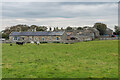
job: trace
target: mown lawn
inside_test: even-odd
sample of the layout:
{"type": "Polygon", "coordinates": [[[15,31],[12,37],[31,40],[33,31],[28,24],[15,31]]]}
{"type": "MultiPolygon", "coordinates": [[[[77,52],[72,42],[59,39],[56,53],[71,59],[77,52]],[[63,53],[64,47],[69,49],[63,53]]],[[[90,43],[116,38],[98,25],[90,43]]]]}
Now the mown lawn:
{"type": "Polygon", "coordinates": [[[82,42],[71,44],[66,44],[52,43],[36,45],[34,44],[26,44],[22,46],[14,44],[11,46],[8,44],[3,44],[2,47],[2,61],[3,59],[2,66],[3,66],[2,70],[2,74],[3,78],[86,78],[90,77],[95,78],[101,78],[105,77],[110,78],[117,78],[118,76],[118,41],[116,40],[111,40],[106,41],[98,41],[82,42]]]}

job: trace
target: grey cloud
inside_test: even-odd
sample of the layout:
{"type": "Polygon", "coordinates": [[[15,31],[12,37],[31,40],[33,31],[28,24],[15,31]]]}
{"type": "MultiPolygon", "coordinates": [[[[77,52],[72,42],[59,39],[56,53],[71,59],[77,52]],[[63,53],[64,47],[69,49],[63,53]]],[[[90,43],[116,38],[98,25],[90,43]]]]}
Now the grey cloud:
{"type": "Polygon", "coordinates": [[[110,8],[108,7],[114,4],[118,4],[116,3],[92,3],[74,2],[64,2],[60,3],[56,2],[37,2],[39,3],[35,2],[31,3],[21,2],[23,3],[4,3],[3,6],[3,17],[6,18],[31,18],[29,17],[33,18],[37,18],[40,17],[38,18],[51,17],[62,17],[69,18],[83,16],[99,16],[97,15],[105,16],[106,14],[115,15],[115,11],[117,11],[117,8],[114,6],[110,8]],[[98,9],[91,8],[91,6],[94,7],[98,7],[98,9]],[[81,11],[81,7],[83,8],[81,11]],[[87,6],[89,7],[84,7],[87,6]],[[92,10],[89,10],[90,9],[92,10]]]}
{"type": "Polygon", "coordinates": [[[120,0],[5,0],[2,2],[118,2],[120,0]]]}

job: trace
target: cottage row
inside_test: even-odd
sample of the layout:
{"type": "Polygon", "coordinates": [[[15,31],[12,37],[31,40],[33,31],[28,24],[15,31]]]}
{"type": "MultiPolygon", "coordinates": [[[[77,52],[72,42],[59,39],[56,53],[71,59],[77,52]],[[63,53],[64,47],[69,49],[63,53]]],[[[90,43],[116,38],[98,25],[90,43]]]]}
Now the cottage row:
{"type": "Polygon", "coordinates": [[[66,35],[65,32],[61,31],[59,32],[12,32],[9,37],[10,41],[14,42],[18,41],[27,42],[32,42],[30,41],[37,42],[54,42],[52,41],[60,42],[66,39],[66,35]]]}

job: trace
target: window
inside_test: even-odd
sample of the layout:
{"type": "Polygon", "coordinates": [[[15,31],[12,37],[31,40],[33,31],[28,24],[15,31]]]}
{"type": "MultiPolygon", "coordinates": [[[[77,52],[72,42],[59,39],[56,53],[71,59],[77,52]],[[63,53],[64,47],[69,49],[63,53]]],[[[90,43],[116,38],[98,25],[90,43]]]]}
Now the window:
{"type": "Polygon", "coordinates": [[[45,40],[43,36],[42,39],[43,40],[45,40]]]}
{"type": "Polygon", "coordinates": [[[34,38],[34,41],[36,41],[36,38],[34,38]]]}
{"type": "Polygon", "coordinates": [[[59,40],[59,37],[56,37],[56,40],[59,40]]]}
{"type": "Polygon", "coordinates": [[[13,36],[13,40],[18,40],[16,35],[14,38],[13,36]]]}
{"type": "Polygon", "coordinates": [[[29,40],[32,40],[32,37],[29,37],[29,40]]]}
{"type": "Polygon", "coordinates": [[[17,40],[20,40],[20,37],[17,37],[17,40]]]}
{"type": "Polygon", "coordinates": [[[24,40],[24,37],[22,37],[22,40],[24,40]]]}
{"type": "Polygon", "coordinates": [[[37,36],[36,38],[37,42],[39,39],[37,36]]]}

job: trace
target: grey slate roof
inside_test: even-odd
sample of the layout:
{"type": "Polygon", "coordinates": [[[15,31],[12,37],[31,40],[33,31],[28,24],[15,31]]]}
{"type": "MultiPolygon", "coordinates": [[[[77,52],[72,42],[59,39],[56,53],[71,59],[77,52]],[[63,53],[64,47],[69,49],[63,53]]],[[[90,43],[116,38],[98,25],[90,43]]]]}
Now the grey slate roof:
{"type": "Polygon", "coordinates": [[[9,35],[12,36],[56,36],[60,35],[58,36],[63,35],[64,31],[53,32],[49,32],[45,31],[46,32],[42,31],[44,32],[40,31],[38,32],[13,32],[9,35]]]}

